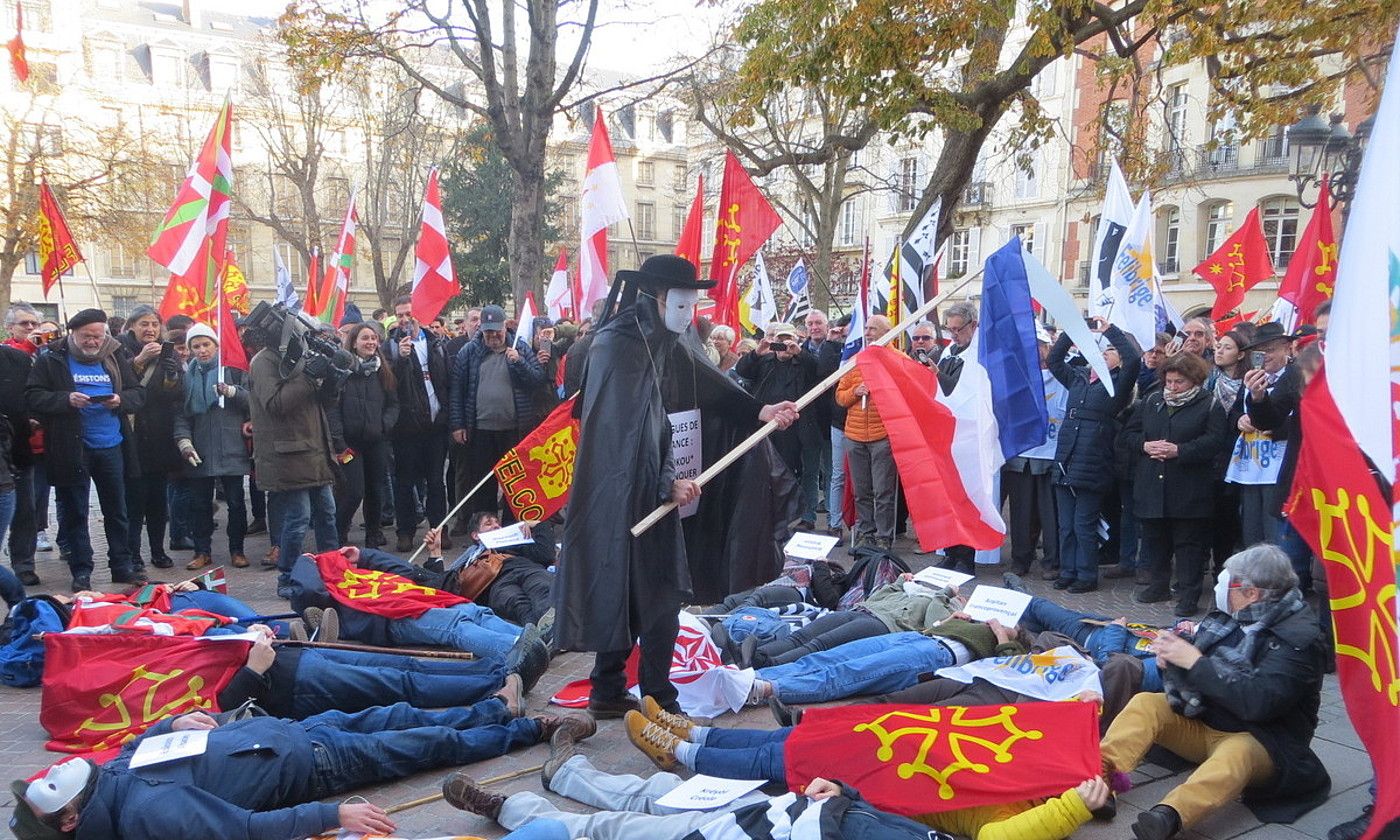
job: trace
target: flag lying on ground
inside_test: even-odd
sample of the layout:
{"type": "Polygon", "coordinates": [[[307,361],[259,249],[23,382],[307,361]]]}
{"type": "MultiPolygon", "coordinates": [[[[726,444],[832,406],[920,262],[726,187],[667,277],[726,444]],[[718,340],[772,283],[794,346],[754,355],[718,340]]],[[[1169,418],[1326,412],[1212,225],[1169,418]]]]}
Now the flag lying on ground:
{"type": "Polygon", "coordinates": [[[988,258],[984,275],[981,311],[977,329],[979,361],[987,372],[991,387],[999,440],[1003,456],[1008,459],[1045,442],[1048,428],[1048,417],[1024,248],[1019,235],[988,258]]]}
{"type": "Polygon", "coordinates": [[[380,571],[359,569],[351,565],[345,555],[338,551],[328,551],[312,557],[330,596],[339,603],[351,609],[390,619],[417,618],[431,608],[448,608],[471,601],[454,594],[422,586],[400,575],[380,571]]]}
{"type": "Polygon", "coordinates": [[[581,198],[581,239],[578,278],[580,293],[578,304],[581,318],[589,314],[595,301],[606,298],[608,291],[608,226],[629,219],[615,159],[601,106],[596,108],[581,198]]]}
{"type": "Polygon", "coordinates": [[[1000,547],[1005,532],[986,523],[977,504],[970,497],[954,457],[955,429],[962,420],[933,396],[939,386],[934,372],[900,352],[874,345],[856,356],[859,370],[884,423],[921,547],[926,551],[953,545],[967,545],[977,548],[1000,547]]]}
{"type": "Polygon", "coordinates": [[[45,633],[45,667],[39,721],[51,738],[45,748],[58,752],[87,753],[117,748],[164,718],[197,710],[217,711],[216,695],[245,663],[251,643],[241,639],[204,639],[131,635],[99,635],[45,633]]]}
{"type": "Polygon", "coordinates": [[[121,633],[137,633],[164,636],[203,636],[211,629],[233,623],[233,619],[203,610],[189,609],[167,612],[169,607],[158,608],[127,602],[107,602],[81,599],[73,603],[68,628],[69,632],[110,634],[121,633]]]}
{"type": "MultiPolygon", "coordinates": [[[[743,707],[755,678],[752,669],[739,670],[735,666],[723,664],[719,649],[711,639],[707,628],[699,618],[683,610],[679,614],[680,629],[674,646],[670,677],[678,692],[678,703],[687,715],[702,717],[715,717],[727,711],[737,711],[743,707]]],[[[550,703],[568,708],[587,708],[592,681],[583,679],[568,683],[550,699],[550,703]]],[[[626,664],[626,674],[629,691],[636,695],[638,683],[638,650],[635,646],[626,664]]]]}
{"type": "Polygon", "coordinates": [[[43,291],[45,298],[62,275],[71,271],[76,264],[84,259],[79,250],[55,197],[46,180],[41,180],[39,191],[39,201],[37,254],[40,264],[43,291]]]}
{"type": "Polygon", "coordinates": [[[1240,227],[1223,242],[1220,247],[1192,271],[1216,289],[1216,300],[1211,312],[1212,319],[1219,319],[1236,310],[1244,300],[1246,292],[1262,280],[1274,276],[1274,268],[1259,219],[1258,207],[1251,209],[1240,227]]]}
{"type": "Polygon", "coordinates": [[[717,303],[716,322],[739,329],[739,310],[738,271],[769,238],[781,223],[781,218],[759,190],[732,151],[727,151],[716,219],[715,243],[709,268],[710,278],[719,282],[712,293],[717,303]]]}
{"type": "Polygon", "coordinates": [[[1269,319],[1281,323],[1286,332],[1292,333],[1298,325],[1314,323],[1316,306],[1331,298],[1335,287],[1339,248],[1332,222],[1332,206],[1329,183],[1324,175],[1316,206],[1289,262],[1269,319]]]}
{"type": "Polygon", "coordinates": [[[1033,703],[995,706],[926,706],[879,704],[807,709],[785,744],[784,756],[787,782],[791,790],[800,791],[815,777],[831,777],[834,756],[839,756],[839,780],[859,790],[865,800],[884,811],[913,816],[1057,795],[1102,772],[1096,705],[1091,703],[1033,703]]]}
{"type": "Polygon", "coordinates": [[[411,290],[412,312],[420,323],[432,323],[449,300],[460,292],[460,286],[455,275],[442,212],[438,169],[434,166],[429,172],[422,206],[419,238],[415,247],[415,267],[411,290]]]}
{"type": "Polygon", "coordinates": [[[224,567],[220,565],[202,572],[193,578],[192,582],[203,587],[204,589],[225,594],[228,592],[228,584],[224,567]]]}
{"type": "Polygon", "coordinates": [[[1007,657],[1001,656],[972,661],[965,665],[942,668],[935,673],[939,677],[946,677],[970,684],[977,679],[982,679],[1006,690],[1048,701],[1065,701],[1074,699],[1083,692],[1103,693],[1097,666],[1070,646],[1066,645],[1045,652],[1007,657]]]}
{"type": "Polygon", "coordinates": [[[504,454],[494,467],[495,475],[516,518],[520,520],[543,521],[567,504],[572,482],[580,422],[574,416],[574,407],[577,396],[564,401],[551,412],[540,425],[504,454]]]}

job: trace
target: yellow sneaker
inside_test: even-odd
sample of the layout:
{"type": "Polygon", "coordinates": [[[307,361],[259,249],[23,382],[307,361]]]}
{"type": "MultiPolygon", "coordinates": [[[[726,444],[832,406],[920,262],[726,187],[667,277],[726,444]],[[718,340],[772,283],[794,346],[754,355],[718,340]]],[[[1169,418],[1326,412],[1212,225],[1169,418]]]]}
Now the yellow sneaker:
{"type": "Polygon", "coordinates": [[[663,727],[650,721],[638,711],[628,711],[624,720],[629,740],[641,751],[660,769],[666,771],[674,770],[679,764],[675,756],[675,750],[680,742],[679,738],[663,727]]]}
{"type": "Polygon", "coordinates": [[[642,700],[642,713],[651,722],[667,730],[683,741],[689,741],[691,730],[694,725],[693,721],[684,715],[670,712],[661,707],[651,696],[645,696],[642,700]]]}

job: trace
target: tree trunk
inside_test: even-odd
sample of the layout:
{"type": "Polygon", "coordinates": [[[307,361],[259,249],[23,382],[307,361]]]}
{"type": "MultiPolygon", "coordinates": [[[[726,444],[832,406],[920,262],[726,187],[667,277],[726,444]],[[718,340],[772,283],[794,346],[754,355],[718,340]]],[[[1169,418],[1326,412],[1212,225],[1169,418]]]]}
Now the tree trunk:
{"type": "Polygon", "coordinates": [[[543,163],[541,158],[538,167],[533,166],[525,173],[513,168],[512,177],[513,202],[508,244],[508,251],[513,295],[517,308],[528,290],[534,292],[537,301],[542,300],[543,260],[544,248],[543,233],[545,214],[545,177],[543,163]]]}
{"type": "Polygon", "coordinates": [[[905,238],[912,234],[935,200],[941,197],[942,201],[936,243],[942,243],[953,231],[954,214],[970,182],[981,149],[1005,109],[995,105],[988,105],[983,109],[981,126],[971,131],[959,131],[945,129],[944,141],[933,170],[903,232],[905,238]]]}
{"type": "Polygon", "coordinates": [[[7,252],[0,256],[0,309],[7,310],[11,302],[12,284],[13,277],[23,257],[19,253],[12,254],[7,252]]]}

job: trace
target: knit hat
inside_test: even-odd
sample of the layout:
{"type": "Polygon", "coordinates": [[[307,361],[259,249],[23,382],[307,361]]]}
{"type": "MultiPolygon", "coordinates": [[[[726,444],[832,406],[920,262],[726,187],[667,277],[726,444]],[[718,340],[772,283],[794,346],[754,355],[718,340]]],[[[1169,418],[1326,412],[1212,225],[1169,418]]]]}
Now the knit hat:
{"type": "Polygon", "coordinates": [[[96,308],[89,308],[77,312],[67,323],[67,330],[71,332],[89,325],[98,323],[107,324],[108,316],[103,310],[96,308]]]}
{"type": "Polygon", "coordinates": [[[202,323],[197,323],[186,329],[185,338],[186,343],[192,342],[196,337],[204,337],[212,341],[216,344],[220,344],[218,337],[212,328],[202,323]]]}

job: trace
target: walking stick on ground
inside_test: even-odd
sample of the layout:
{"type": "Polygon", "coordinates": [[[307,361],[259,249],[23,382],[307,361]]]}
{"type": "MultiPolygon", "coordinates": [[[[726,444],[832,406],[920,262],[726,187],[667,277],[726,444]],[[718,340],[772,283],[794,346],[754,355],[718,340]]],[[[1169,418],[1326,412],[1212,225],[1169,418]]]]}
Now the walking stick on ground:
{"type": "MultiPolygon", "coordinates": [[[[479,781],[482,786],[511,780],[533,774],[541,771],[544,766],[541,764],[514,771],[479,781]]],[[[396,813],[426,804],[442,800],[445,796],[440,792],[435,794],[395,805],[385,808],[385,812],[389,814],[396,813]]]]}

